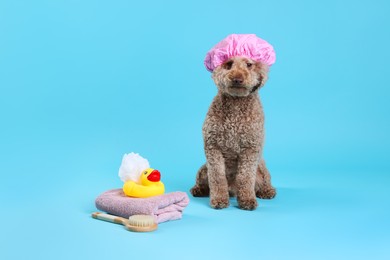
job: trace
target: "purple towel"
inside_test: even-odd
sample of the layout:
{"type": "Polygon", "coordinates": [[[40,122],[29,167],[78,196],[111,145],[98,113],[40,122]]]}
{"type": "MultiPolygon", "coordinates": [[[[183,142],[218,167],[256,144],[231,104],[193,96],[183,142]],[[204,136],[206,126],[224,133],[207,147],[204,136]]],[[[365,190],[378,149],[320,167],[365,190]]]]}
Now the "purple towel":
{"type": "Polygon", "coordinates": [[[103,193],[97,197],[95,203],[97,208],[110,214],[126,218],[132,215],[141,214],[154,216],[157,223],[159,223],[182,218],[182,212],[189,202],[189,198],[185,192],[175,192],[147,198],[136,198],[128,197],[123,193],[122,189],[113,189],[115,190],[110,190],[103,193]]]}

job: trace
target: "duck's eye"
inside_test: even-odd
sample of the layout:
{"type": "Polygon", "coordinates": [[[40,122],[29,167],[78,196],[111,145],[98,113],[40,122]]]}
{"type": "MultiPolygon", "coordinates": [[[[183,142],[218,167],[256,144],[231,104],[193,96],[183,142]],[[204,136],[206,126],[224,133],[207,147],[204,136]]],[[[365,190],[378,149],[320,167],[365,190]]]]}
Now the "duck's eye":
{"type": "Polygon", "coordinates": [[[147,171],[144,171],[144,175],[148,174],[147,173],[147,171]]]}
{"type": "Polygon", "coordinates": [[[253,64],[251,63],[247,63],[247,68],[251,68],[253,64]]]}
{"type": "Polygon", "coordinates": [[[223,64],[223,68],[227,70],[230,70],[233,64],[233,61],[229,61],[223,64]]]}

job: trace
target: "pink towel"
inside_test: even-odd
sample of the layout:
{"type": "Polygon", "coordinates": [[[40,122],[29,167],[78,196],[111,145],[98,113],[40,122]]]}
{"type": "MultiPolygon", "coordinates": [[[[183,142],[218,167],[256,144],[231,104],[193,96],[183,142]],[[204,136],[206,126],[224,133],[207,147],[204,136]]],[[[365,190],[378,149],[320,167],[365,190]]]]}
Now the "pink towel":
{"type": "Polygon", "coordinates": [[[182,212],[189,202],[189,198],[185,192],[175,192],[147,198],[134,198],[128,197],[123,193],[122,189],[113,189],[105,192],[98,196],[95,202],[97,208],[110,214],[127,218],[132,215],[139,214],[150,215],[154,216],[157,223],[159,223],[182,218],[182,212]]]}

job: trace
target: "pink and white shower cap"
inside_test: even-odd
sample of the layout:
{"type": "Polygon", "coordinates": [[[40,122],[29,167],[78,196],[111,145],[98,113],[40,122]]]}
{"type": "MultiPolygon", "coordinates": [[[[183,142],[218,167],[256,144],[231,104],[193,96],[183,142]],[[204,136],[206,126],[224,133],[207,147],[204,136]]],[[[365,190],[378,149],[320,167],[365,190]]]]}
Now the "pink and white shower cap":
{"type": "Polygon", "coordinates": [[[232,57],[236,56],[245,57],[249,58],[255,61],[264,63],[270,66],[274,63],[276,59],[274,50],[272,46],[266,41],[258,37],[254,34],[231,34],[224,39],[213,47],[207,54],[205,58],[204,63],[208,71],[212,72],[214,69],[222,64],[227,60],[232,57]]]}

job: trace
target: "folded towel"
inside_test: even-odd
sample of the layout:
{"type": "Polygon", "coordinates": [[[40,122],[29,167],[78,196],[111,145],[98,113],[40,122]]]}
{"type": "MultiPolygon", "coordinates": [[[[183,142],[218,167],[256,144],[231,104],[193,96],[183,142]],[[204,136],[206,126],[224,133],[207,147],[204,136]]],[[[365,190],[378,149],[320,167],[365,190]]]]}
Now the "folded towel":
{"type": "Polygon", "coordinates": [[[110,190],[103,193],[97,197],[95,202],[96,206],[99,210],[107,212],[107,213],[126,218],[132,215],[141,214],[154,216],[157,223],[166,222],[166,221],[180,219],[182,216],[182,212],[189,202],[189,198],[185,192],[174,192],[147,198],[134,198],[126,196],[121,189],[113,189],[115,190],[110,190]]]}

